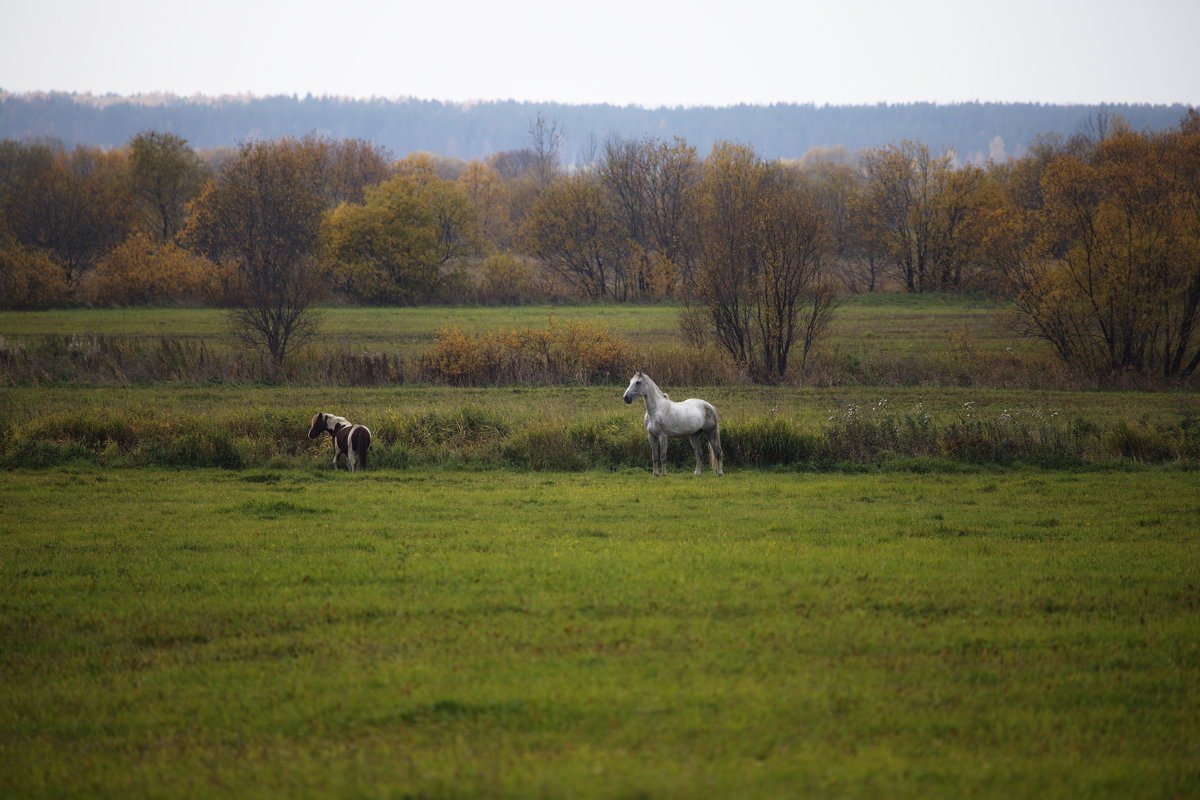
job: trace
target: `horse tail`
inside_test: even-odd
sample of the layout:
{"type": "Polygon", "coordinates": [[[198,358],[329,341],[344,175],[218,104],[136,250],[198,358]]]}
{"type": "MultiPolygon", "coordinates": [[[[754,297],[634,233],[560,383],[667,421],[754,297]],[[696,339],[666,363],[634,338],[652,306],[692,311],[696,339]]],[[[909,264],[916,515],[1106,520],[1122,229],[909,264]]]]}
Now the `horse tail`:
{"type": "Polygon", "coordinates": [[[710,405],[712,425],[712,429],[708,436],[708,442],[711,466],[714,472],[719,475],[723,473],[723,453],[720,436],[719,421],[718,415],[715,408],[710,405]]]}
{"type": "Polygon", "coordinates": [[[359,426],[354,432],[351,444],[354,447],[357,457],[359,468],[365,470],[367,466],[368,452],[372,438],[370,430],[364,426],[359,426]]]}
{"type": "Polygon", "coordinates": [[[709,439],[709,448],[711,465],[714,472],[719,473],[722,471],[722,462],[723,456],[721,447],[719,427],[715,426],[712,435],[709,439]]]}

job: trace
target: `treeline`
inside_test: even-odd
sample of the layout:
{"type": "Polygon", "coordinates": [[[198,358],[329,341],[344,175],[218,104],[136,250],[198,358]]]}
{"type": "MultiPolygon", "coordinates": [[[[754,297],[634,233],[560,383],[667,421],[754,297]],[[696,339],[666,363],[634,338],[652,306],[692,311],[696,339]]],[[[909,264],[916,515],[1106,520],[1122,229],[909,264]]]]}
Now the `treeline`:
{"type": "Polygon", "coordinates": [[[394,100],[283,96],[256,97],[98,96],[57,93],[0,94],[0,139],[56,138],[72,148],[78,143],[116,149],[144,130],[171,131],[203,149],[234,147],[252,140],[298,138],[314,131],[334,139],[363,139],[398,153],[424,151],[469,160],[524,147],[529,120],[537,116],[558,120],[564,135],[563,153],[568,164],[586,162],[595,143],[608,137],[684,139],[705,153],[721,140],[748,144],[768,160],[799,158],[813,148],[844,147],[852,152],[908,139],[925,142],[938,152],[953,150],[961,161],[975,163],[1023,156],[1043,132],[1056,131],[1072,134],[1088,127],[1097,115],[1120,116],[1135,130],[1162,130],[1173,126],[1187,111],[1183,105],[1114,104],[1105,106],[1020,103],[920,103],[844,106],[781,104],[763,106],[647,108],[502,101],[456,103],[408,98],[394,100]]]}
{"type": "Polygon", "coordinates": [[[842,293],[896,288],[912,292],[984,292],[1011,299],[1019,325],[1052,345],[1068,367],[1094,377],[1140,375],[1169,383],[1188,379],[1200,363],[1200,116],[1190,111],[1172,131],[1139,133],[1120,120],[1098,118],[1090,134],[1042,137],[1023,159],[967,166],[916,141],[904,141],[851,154],[843,148],[814,151],[796,161],[768,160],[749,146],[720,141],[705,157],[685,140],[607,138],[583,166],[564,167],[559,124],[538,116],[529,127],[526,147],[470,161],[417,153],[400,159],[368,141],[314,136],[249,143],[234,151],[200,153],[172,133],[143,132],[118,149],[10,141],[0,142],[0,297],[7,308],[35,308],[82,302],[98,305],[211,304],[233,308],[248,344],[267,350],[277,363],[313,329],[309,306],[330,301],[393,305],[438,302],[512,303],[566,298],[616,302],[668,298],[683,304],[683,329],[693,345],[716,344],[756,381],[777,381],[803,369],[842,293]]]}

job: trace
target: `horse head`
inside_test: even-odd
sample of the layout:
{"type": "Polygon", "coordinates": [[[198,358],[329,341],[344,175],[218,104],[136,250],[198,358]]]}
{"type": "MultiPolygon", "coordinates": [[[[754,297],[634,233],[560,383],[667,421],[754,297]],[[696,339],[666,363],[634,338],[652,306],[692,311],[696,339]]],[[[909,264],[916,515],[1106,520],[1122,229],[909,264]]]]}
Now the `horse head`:
{"type": "Polygon", "coordinates": [[[631,379],[629,385],[623,395],[623,399],[626,404],[631,404],[636,397],[643,396],[645,391],[647,378],[642,371],[637,370],[631,379]]]}
{"type": "Polygon", "coordinates": [[[308,438],[313,439],[317,438],[322,433],[326,431],[325,418],[325,413],[318,413],[313,417],[310,429],[308,433],[308,438]]]}

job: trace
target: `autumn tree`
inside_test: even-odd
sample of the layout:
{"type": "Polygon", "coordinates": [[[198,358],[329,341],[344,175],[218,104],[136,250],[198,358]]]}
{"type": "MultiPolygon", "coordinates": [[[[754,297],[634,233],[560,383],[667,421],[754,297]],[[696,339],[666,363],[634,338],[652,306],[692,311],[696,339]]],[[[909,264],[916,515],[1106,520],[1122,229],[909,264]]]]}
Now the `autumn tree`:
{"type": "Polygon", "coordinates": [[[496,171],[502,179],[510,181],[533,172],[539,161],[539,154],[530,148],[522,148],[513,150],[500,151],[489,156],[485,161],[486,166],[496,171]]]}
{"type": "Polygon", "coordinates": [[[309,134],[300,141],[300,147],[313,161],[313,173],[320,185],[320,191],[327,207],[332,208],[342,203],[362,203],[366,188],[383,181],[391,175],[392,159],[389,150],[362,139],[334,139],[309,134]]]}
{"type": "Polygon", "coordinates": [[[478,249],[475,212],[466,194],[454,183],[439,178],[428,164],[418,159],[399,163],[393,178],[366,189],[362,204],[343,203],[329,214],[323,227],[324,267],[336,287],[355,298],[372,303],[412,304],[429,301],[445,294],[453,277],[450,267],[478,249]]]}
{"type": "Polygon", "coordinates": [[[132,204],[128,187],[126,158],[123,152],[80,146],[71,151],[34,145],[27,153],[10,153],[16,162],[7,178],[3,201],[4,224],[14,239],[25,247],[48,253],[65,272],[69,284],[76,288],[81,277],[113,247],[125,238],[132,225],[132,204]]]}
{"type": "Polygon", "coordinates": [[[204,189],[194,205],[194,213],[183,239],[190,247],[215,262],[228,264],[237,272],[237,281],[231,315],[235,336],[248,346],[265,349],[277,370],[291,351],[316,332],[316,319],[311,307],[319,292],[316,257],[324,202],[319,173],[314,171],[312,152],[298,141],[287,139],[281,141],[246,143],[204,189]]]}
{"type": "Polygon", "coordinates": [[[557,122],[553,120],[548,120],[539,112],[530,124],[528,134],[530,149],[534,156],[533,171],[539,191],[545,191],[549,186],[561,173],[561,150],[565,137],[557,122]]]}
{"type": "Polygon", "coordinates": [[[975,256],[973,249],[977,243],[980,196],[978,192],[983,183],[983,171],[972,167],[953,169],[951,154],[934,157],[923,143],[906,141],[869,151],[862,158],[865,184],[856,212],[864,222],[863,236],[880,249],[908,292],[957,291],[963,288],[964,269],[975,256]]]}
{"type": "Polygon", "coordinates": [[[829,232],[831,271],[848,291],[853,293],[878,291],[883,288],[885,267],[884,249],[877,231],[867,224],[863,210],[863,183],[857,166],[843,148],[816,148],[808,153],[793,167],[796,177],[824,214],[829,232]]]}
{"type": "Polygon", "coordinates": [[[1189,378],[1200,364],[1200,194],[1200,118],[1192,111],[1177,131],[1142,135],[1119,126],[1087,153],[1061,153],[1045,168],[1041,181],[1042,205],[1031,209],[1012,202],[997,215],[988,237],[988,254],[1009,280],[1015,309],[1029,333],[1050,343],[1063,361],[1083,373],[1101,378],[1130,373],[1176,380],[1189,378]]]}
{"type": "Polygon", "coordinates": [[[187,203],[195,197],[202,183],[201,161],[184,139],[173,134],[150,131],[138,134],[128,144],[132,189],[135,203],[143,225],[159,244],[170,241],[183,226],[187,203]]]}
{"type": "Polygon", "coordinates": [[[522,230],[527,250],[544,264],[546,268],[576,292],[592,300],[603,299],[625,300],[630,296],[631,288],[626,270],[630,254],[630,242],[597,176],[591,173],[581,173],[556,180],[546,190],[530,211],[522,230]]]}
{"type": "Polygon", "coordinates": [[[699,250],[693,297],[705,308],[718,342],[736,360],[745,367],[755,382],[779,382],[787,374],[793,349],[799,344],[802,364],[828,325],[835,299],[827,273],[828,234],[824,217],[813,200],[778,165],[765,163],[750,148],[720,142],[705,161],[694,197],[699,250]]]}
{"type": "Polygon", "coordinates": [[[509,250],[514,244],[514,233],[511,215],[510,192],[500,172],[485,161],[470,161],[456,180],[458,187],[463,190],[475,209],[480,236],[496,250],[509,250]]]}
{"type": "Polygon", "coordinates": [[[699,178],[700,163],[693,148],[678,138],[669,143],[653,139],[629,140],[611,137],[603,146],[597,171],[602,184],[629,238],[633,262],[628,268],[638,293],[673,294],[677,283],[690,269],[694,254],[690,246],[688,197],[699,178]]]}

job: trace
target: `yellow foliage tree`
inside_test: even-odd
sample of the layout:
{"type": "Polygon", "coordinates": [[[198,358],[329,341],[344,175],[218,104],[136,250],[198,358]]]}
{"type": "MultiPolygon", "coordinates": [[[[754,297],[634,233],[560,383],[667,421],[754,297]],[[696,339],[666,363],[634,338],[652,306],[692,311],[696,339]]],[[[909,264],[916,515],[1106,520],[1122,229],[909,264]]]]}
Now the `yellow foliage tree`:
{"type": "Polygon", "coordinates": [[[485,240],[500,248],[510,248],[514,242],[513,226],[511,218],[511,192],[498,171],[488,164],[478,161],[471,161],[455,182],[466,194],[476,211],[480,233],[485,240]]]}
{"type": "Polygon", "coordinates": [[[26,310],[41,309],[65,305],[71,301],[72,292],[67,279],[67,272],[47,252],[21,245],[13,236],[5,234],[0,240],[0,307],[5,309],[26,310]]]}
{"type": "Polygon", "coordinates": [[[113,305],[124,306],[174,304],[190,305],[221,300],[221,276],[217,267],[206,259],[185,250],[172,243],[159,244],[144,232],[136,232],[107,255],[85,281],[84,295],[93,304],[105,306],[113,305]]]}
{"type": "Polygon", "coordinates": [[[359,300],[375,303],[413,304],[434,299],[447,288],[451,276],[447,271],[456,261],[477,249],[474,210],[465,193],[455,184],[442,179],[419,163],[408,163],[389,180],[366,189],[363,204],[342,204],[326,216],[322,229],[324,269],[339,289],[359,300]]]}
{"type": "Polygon", "coordinates": [[[1057,154],[1041,172],[1041,205],[1030,209],[1014,202],[997,212],[989,227],[989,254],[1009,281],[1017,313],[1031,334],[1050,343],[1064,362],[1086,374],[1101,378],[1129,373],[1151,375],[1171,381],[1189,378],[1200,363],[1200,119],[1193,111],[1177,131],[1154,134],[1136,133],[1121,127],[1087,151],[1057,154]]]}

